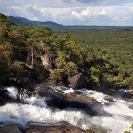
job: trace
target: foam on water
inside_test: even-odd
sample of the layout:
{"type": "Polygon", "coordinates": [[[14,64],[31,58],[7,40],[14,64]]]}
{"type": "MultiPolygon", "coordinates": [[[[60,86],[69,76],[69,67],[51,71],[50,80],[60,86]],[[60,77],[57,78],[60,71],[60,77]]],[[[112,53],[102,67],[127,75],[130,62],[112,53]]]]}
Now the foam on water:
{"type": "Polygon", "coordinates": [[[113,117],[95,117],[91,118],[91,124],[93,124],[97,126],[98,127],[102,127],[108,131],[108,132],[115,133],[124,133],[124,131],[128,131],[131,129],[129,128],[131,125],[131,121],[129,121],[125,119],[122,118],[124,117],[117,117],[111,116],[113,117]]]}
{"type": "Polygon", "coordinates": [[[9,92],[8,95],[12,98],[17,99],[17,92],[18,92],[16,88],[12,87],[8,87],[5,89],[9,92]]]}
{"type": "Polygon", "coordinates": [[[24,125],[29,121],[42,122],[56,122],[65,120],[66,121],[70,122],[72,124],[77,125],[77,122],[81,119],[86,119],[84,114],[80,111],[79,111],[68,109],[62,111],[58,110],[57,111],[53,111],[50,109],[46,107],[44,107],[28,104],[15,104],[11,103],[13,104],[7,104],[4,106],[0,107],[0,121],[5,122],[11,122],[18,123],[24,125]]]}
{"type": "MultiPolygon", "coordinates": [[[[133,104],[132,103],[124,101],[125,100],[115,97],[109,96],[100,92],[93,91],[85,89],[83,89],[81,90],[84,95],[88,95],[92,97],[102,104],[104,111],[112,115],[107,117],[103,116],[95,116],[93,117],[88,115],[84,112],[76,109],[68,108],[64,110],[53,110],[47,106],[46,101],[45,103],[46,98],[34,98],[36,97],[26,98],[24,101],[28,104],[25,104],[9,103],[4,106],[0,106],[0,122],[10,122],[19,123],[23,125],[24,126],[27,122],[31,121],[40,122],[46,122],[48,123],[62,121],[67,121],[72,124],[76,125],[86,130],[89,126],[94,125],[98,127],[104,127],[102,128],[109,130],[110,129],[112,133],[124,133],[124,131],[130,131],[129,127],[133,124],[133,110],[128,106],[133,104]],[[107,97],[113,99],[113,101],[111,102],[107,100],[103,99],[107,97]],[[107,106],[106,103],[110,103],[107,106]]],[[[16,90],[13,88],[7,88],[10,93],[8,94],[12,97],[16,98],[15,93],[16,95],[16,90]]],[[[64,88],[64,93],[72,93],[73,91],[74,90],[64,88]]],[[[56,89],[60,89],[59,87],[56,89]]],[[[97,109],[98,111],[98,106],[97,109]]]]}

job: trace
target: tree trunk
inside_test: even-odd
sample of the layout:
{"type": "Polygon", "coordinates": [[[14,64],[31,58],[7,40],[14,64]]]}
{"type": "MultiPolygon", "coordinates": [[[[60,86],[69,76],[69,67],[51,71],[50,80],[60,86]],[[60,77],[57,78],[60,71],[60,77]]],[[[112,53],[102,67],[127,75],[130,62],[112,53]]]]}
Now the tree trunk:
{"type": "Polygon", "coordinates": [[[32,57],[31,66],[32,69],[34,66],[34,50],[32,45],[31,52],[32,56],[31,54],[32,57]]]}

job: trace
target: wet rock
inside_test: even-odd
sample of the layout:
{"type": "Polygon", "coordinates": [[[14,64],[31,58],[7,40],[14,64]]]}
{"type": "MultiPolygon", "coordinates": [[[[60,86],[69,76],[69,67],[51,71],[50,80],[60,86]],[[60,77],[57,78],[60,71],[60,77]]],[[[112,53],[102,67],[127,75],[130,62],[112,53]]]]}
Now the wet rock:
{"type": "Polygon", "coordinates": [[[39,85],[35,85],[34,87],[36,94],[37,98],[38,96],[41,97],[48,97],[50,98],[46,101],[48,106],[56,108],[63,109],[69,107],[80,109],[83,109],[88,108],[88,103],[90,102],[94,102],[96,101],[92,98],[88,96],[76,94],[74,93],[69,94],[65,94],[59,91],[59,92],[56,91],[49,86],[45,84],[37,84],[39,85]]]}
{"type": "Polygon", "coordinates": [[[128,106],[130,107],[129,108],[133,110],[133,104],[132,104],[128,106]]]}
{"type": "Polygon", "coordinates": [[[9,126],[1,127],[0,129],[0,133],[22,133],[18,128],[16,125],[7,125],[9,126]]]}
{"type": "Polygon", "coordinates": [[[3,89],[0,89],[0,106],[3,106],[7,103],[24,103],[22,102],[19,100],[17,100],[12,98],[8,95],[8,91],[3,89]]]}
{"type": "Polygon", "coordinates": [[[73,93],[75,92],[68,94],[70,93],[66,94],[65,94],[60,91],[56,91],[48,85],[44,84],[37,84],[39,85],[35,85],[34,88],[37,96],[39,97],[43,97],[44,96],[49,98],[46,101],[47,105],[53,109],[57,109],[56,108],[60,109],[64,109],[69,107],[74,108],[85,111],[88,114],[92,116],[97,116],[101,115],[108,116],[110,115],[104,111],[102,107],[101,103],[97,103],[96,100],[91,97],[88,96],[90,95],[79,94],[73,93]],[[100,111],[100,112],[96,109],[97,105],[99,107],[100,111]]]}
{"type": "Polygon", "coordinates": [[[133,94],[129,92],[126,92],[126,93],[122,95],[122,98],[127,101],[129,102],[133,102],[133,94]]]}
{"type": "Polygon", "coordinates": [[[1,88],[0,93],[0,106],[2,106],[9,102],[11,102],[15,100],[11,98],[7,95],[9,94],[5,94],[8,92],[7,91],[3,89],[3,91],[1,88]]]}
{"type": "Polygon", "coordinates": [[[104,103],[104,105],[109,106],[113,105],[109,102],[105,102],[107,103],[104,103]]]}
{"type": "Polygon", "coordinates": [[[90,102],[93,103],[97,101],[91,97],[90,96],[81,94],[72,93],[70,94],[66,94],[66,99],[72,101],[86,102],[86,103],[90,102]]]}
{"type": "Polygon", "coordinates": [[[109,102],[115,102],[112,97],[104,97],[104,101],[105,100],[109,102]]]}
{"type": "Polygon", "coordinates": [[[86,133],[86,131],[82,129],[80,129],[80,128],[70,124],[69,123],[65,121],[63,121],[53,124],[36,123],[33,123],[31,122],[27,124],[28,128],[27,130],[26,128],[26,133],[86,133]]]}
{"type": "Polygon", "coordinates": [[[38,84],[34,85],[33,89],[35,90],[35,96],[38,97],[50,97],[54,95],[56,95],[56,93],[54,89],[50,86],[48,85],[50,84],[43,83],[42,84],[38,84]]]}
{"type": "Polygon", "coordinates": [[[79,94],[79,95],[84,93],[82,92],[77,90],[76,89],[75,94],[79,94]]]}

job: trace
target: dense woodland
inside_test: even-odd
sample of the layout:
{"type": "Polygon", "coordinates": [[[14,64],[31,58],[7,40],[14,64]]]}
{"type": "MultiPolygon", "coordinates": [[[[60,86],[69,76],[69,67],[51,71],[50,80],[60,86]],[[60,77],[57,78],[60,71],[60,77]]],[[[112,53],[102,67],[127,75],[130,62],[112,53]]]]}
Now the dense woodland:
{"type": "Polygon", "coordinates": [[[0,88],[3,88],[7,86],[16,86],[20,91],[25,88],[30,89],[33,83],[45,81],[49,82],[53,85],[57,83],[66,84],[66,78],[73,75],[77,73],[83,73],[85,77],[85,83],[86,87],[95,89],[102,84],[109,84],[111,88],[127,87],[132,88],[132,84],[133,71],[132,67],[133,61],[133,46],[133,28],[111,29],[89,29],[85,28],[83,29],[73,28],[51,29],[43,26],[41,27],[34,27],[30,26],[18,25],[10,22],[11,18],[4,15],[0,13],[0,88]],[[54,54],[56,57],[54,64],[55,65],[53,71],[49,71],[50,66],[43,66],[41,59],[41,56],[46,53],[54,54]],[[34,75],[34,79],[32,75],[32,77],[25,71],[24,67],[28,68],[33,71],[34,75]]]}
{"type": "Polygon", "coordinates": [[[133,69],[132,70],[133,62],[133,52],[132,54],[133,48],[133,37],[132,39],[133,33],[133,27],[75,27],[71,27],[67,28],[58,28],[51,29],[60,36],[64,36],[66,34],[70,35],[71,39],[75,41],[77,43],[85,47],[89,50],[89,55],[92,55],[98,57],[96,58],[101,58],[110,62],[114,67],[114,73],[113,78],[109,76],[110,77],[106,77],[107,79],[110,78],[109,81],[112,81],[119,86],[127,85],[130,89],[132,89],[132,85],[133,69]]]}

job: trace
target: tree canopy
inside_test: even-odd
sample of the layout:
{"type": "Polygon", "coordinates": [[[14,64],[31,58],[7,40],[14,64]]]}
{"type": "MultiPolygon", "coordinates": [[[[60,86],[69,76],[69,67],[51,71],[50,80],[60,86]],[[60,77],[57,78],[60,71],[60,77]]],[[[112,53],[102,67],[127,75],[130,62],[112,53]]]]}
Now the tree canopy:
{"type": "MultiPolygon", "coordinates": [[[[38,27],[27,26],[20,25],[16,25],[10,22],[8,17],[0,13],[0,87],[11,86],[13,85],[19,88],[30,88],[31,84],[34,82],[48,81],[54,84],[58,82],[62,83],[66,82],[66,77],[71,76],[77,73],[83,73],[86,77],[86,81],[87,85],[92,86],[97,86],[104,82],[108,82],[112,83],[116,86],[127,86],[127,81],[124,79],[129,75],[126,72],[120,73],[117,67],[117,62],[116,64],[112,62],[106,58],[101,58],[103,57],[98,55],[101,54],[106,53],[105,56],[108,56],[109,52],[104,50],[98,49],[88,45],[78,42],[73,41],[69,35],[58,36],[58,35],[54,33],[48,28],[44,26],[38,27]],[[51,54],[55,55],[54,68],[51,73],[48,69],[51,66],[43,66],[41,58],[46,53],[50,55],[51,54]],[[35,73],[36,78],[31,78],[31,74],[35,73]],[[29,69],[31,73],[28,73],[27,69],[29,69]]],[[[112,57],[116,55],[111,54],[112,57]]],[[[92,43],[94,42],[89,42],[92,43]]]]}

